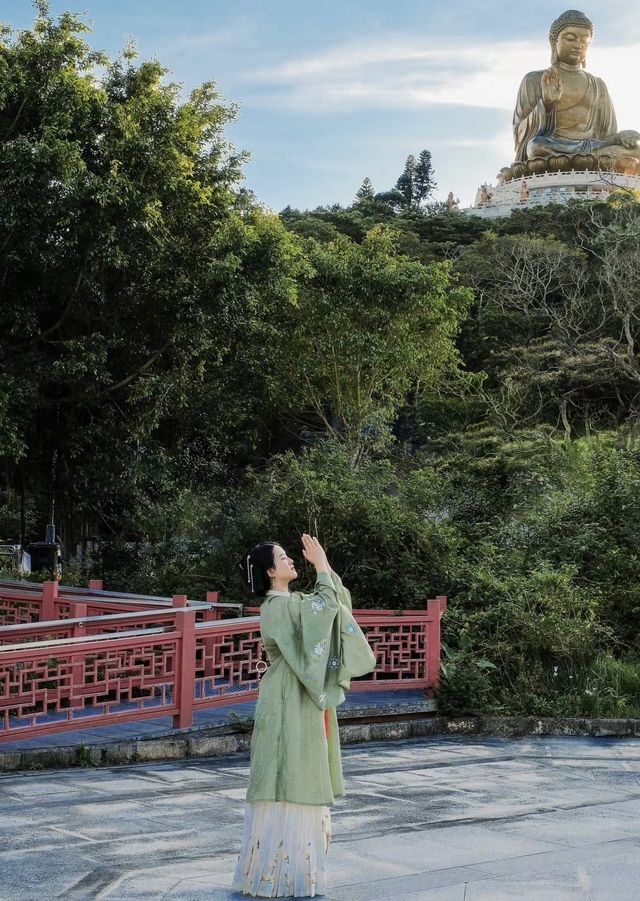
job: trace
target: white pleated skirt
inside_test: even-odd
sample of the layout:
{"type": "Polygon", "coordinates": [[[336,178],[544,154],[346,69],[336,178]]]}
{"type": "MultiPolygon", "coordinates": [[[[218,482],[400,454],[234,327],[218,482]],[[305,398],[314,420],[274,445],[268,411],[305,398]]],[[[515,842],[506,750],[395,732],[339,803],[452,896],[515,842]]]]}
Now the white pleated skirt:
{"type": "Polygon", "coordinates": [[[269,801],[246,803],[242,845],[236,869],[233,886],[235,890],[252,897],[278,898],[295,897],[313,897],[326,894],[326,859],[331,837],[330,809],[325,806],[269,801]]]}

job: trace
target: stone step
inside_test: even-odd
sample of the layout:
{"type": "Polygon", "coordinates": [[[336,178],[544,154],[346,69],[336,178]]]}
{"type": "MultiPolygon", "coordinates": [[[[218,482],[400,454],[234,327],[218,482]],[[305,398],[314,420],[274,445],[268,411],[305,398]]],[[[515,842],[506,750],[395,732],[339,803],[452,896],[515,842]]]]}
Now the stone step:
{"type": "MultiPolygon", "coordinates": [[[[90,744],[72,742],[64,746],[16,749],[0,749],[0,772],[53,769],[73,767],[97,767],[176,759],[226,756],[249,751],[252,720],[239,718],[237,723],[183,730],[151,736],[90,744]]],[[[515,737],[528,735],[587,736],[607,738],[640,737],[640,720],[483,716],[449,717],[440,716],[432,709],[416,710],[404,713],[388,709],[375,715],[370,706],[364,708],[370,714],[340,717],[340,737],[343,745],[371,742],[392,741],[432,735],[489,735],[503,737],[515,737]]]]}

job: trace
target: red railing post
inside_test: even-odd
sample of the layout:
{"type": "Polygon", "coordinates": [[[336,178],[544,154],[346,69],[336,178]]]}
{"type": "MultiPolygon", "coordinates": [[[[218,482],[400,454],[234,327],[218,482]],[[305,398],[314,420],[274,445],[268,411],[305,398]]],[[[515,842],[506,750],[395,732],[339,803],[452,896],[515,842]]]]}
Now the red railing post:
{"type": "Polygon", "coordinates": [[[102,579],[90,579],[88,588],[93,591],[102,591],[104,588],[104,583],[102,579]]]}
{"type": "MultiPolygon", "coordinates": [[[[82,709],[84,706],[84,695],[83,691],[85,682],[85,673],[84,658],[79,656],[71,658],[70,691],[70,705],[71,709],[82,709]]],[[[86,617],[87,613],[87,604],[83,602],[69,601],[69,617],[72,619],[86,617]]],[[[86,627],[84,622],[79,623],[74,623],[72,630],[73,637],[83,637],[86,633],[86,627]]]]}
{"type": "Polygon", "coordinates": [[[187,597],[183,595],[173,595],[173,606],[176,611],[176,630],[180,632],[175,675],[175,698],[178,708],[178,713],[173,716],[173,728],[185,728],[192,725],[195,687],[195,654],[196,650],[195,631],[195,610],[187,608],[187,597]]]}
{"type": "Polygon", "coordinates": [[[441,632],[440,621],[446,607],[447,601],[446,596],[438,596],[427,601],[427,611],[430,616],[430,620],[427,624],[427,666],[428,692],[433,692],[439,686],[441,650],[441,632]]]}
{"type": "Polygon", "coordinates": [[[58,619],[59,617],[56,613],[56,605],[59,589],[59,585],[57,581],[48,581],[43,584],[42,594],[41,613],[40,621],[44,622],[58,619]]]}
{"type": "MultiPolygon", "coordinates": [[[[204,670],[204,676],[208,677],[212,677],[215,672],[218,660],[216,650],[219,646],[219,642],[214,638],[208,638],[203,640],[204,670]]],[[[204,620],[207,622],[215,622],[222,619],[223,613],[222,608],[214,608],[204,612],[204,620]]],[[[216,591],[206,591],[206,601],[212,603],[218,603],[220,600],[220,593],[216,591]]]]}
{"type": "MultiPolygon", "coordinates": [[[[205,612],[204,617],[205,621],[217,621],[222,618],[222,608],[215,608],[205,612]]],[[[206,591],[206,601],[209,603],[219,603],[220,599],[220,593],[217,591],[206,591]]]]}
{"type": "MultiPolygon", "coordinates": [[[[69,605],[70,607],[70,619],[84,619],[87,615],[87,602],[81,602],[71,601],[69,605]]],[[[86,633],[86,626],[84,622],[80,622],[73,625],[73,637],[83,637],[86,633]]]]}
{"type": "Polygon", "coordinates": [[[70,705],[71,709],[80,709],[84,707],[84,699],[83,692],[85,680],[84,677],[84,656],[78,655],[73,655],[70,661],[70,705]]]}

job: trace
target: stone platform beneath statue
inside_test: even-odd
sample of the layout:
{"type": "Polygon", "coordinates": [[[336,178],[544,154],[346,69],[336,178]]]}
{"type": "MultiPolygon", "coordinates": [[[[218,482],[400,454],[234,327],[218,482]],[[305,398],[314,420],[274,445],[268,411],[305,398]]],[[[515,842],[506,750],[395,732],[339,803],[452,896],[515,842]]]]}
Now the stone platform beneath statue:
{"type": "Polygon", "coordinates": [[[514,210],[538,207],[556,203],[567,203],[571,200],[606,200],[611,193],[620,189],[640,190],[640,176],[610,172],[594,171],[565,171],[522,176],[521,180],[512,180],[495,186],[488,184],[482,185],[478,191],[474,205],[463,210],[465,214],[485,218],[509,217],[514,210]]]}

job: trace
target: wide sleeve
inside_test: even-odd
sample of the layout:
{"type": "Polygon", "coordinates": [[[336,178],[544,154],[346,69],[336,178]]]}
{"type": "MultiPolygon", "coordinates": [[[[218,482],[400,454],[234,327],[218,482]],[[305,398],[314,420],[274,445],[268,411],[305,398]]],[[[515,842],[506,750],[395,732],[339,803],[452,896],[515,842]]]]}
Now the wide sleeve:
{"type": "Polygon", "coordinates": [[[327,706],[325,685],[332,647],[332,637],[340,606],[334,583],[329,573],[319,573],[312,594],[294,594],[289,597],[277,596],[270,598],[267,605],[263,605],[261,626],[264,639],[274,641],[285,660],[317,706],[323,709],[327,706]]]}
{"type": "Polygon", "coordinates": [[[339,613],[340,633],[340,657],[341,663],[338,675],[338,683],[345,691],[350,688],[351,679],[372,672],[376,665],[376,658],[365,636],[350,610],[342,606],[339,613]]]}
{"type": "Polygon", "coordinates": [[[346,607],[350,612],[352,609],[352,603],[350,593],[347,588],[343,584],[339,575],[332,570],[331,573],[331,577],[340,603],[346,607]]]}
{"type": "Polygon", "coordinates": [[[339,686],[347,691],[350,687],[351,679],[369,673],[375,668],[376,658],[363,632],[353,616],[351,596],[338,575],[332,570],[331,574],[340,604],[339,614],[338,618],[340,631],[340,667],[337,674],[337,681],[339,686]]]}

